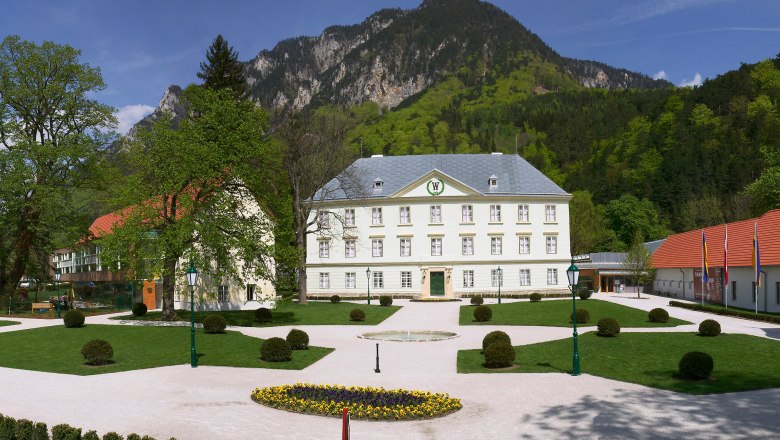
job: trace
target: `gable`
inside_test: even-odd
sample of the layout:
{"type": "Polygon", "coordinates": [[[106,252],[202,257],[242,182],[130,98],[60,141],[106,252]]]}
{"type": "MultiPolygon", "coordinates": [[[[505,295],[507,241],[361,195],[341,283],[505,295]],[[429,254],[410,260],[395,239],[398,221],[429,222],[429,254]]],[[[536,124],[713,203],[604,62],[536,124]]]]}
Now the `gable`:
{"type": "Polygon", "coordinates": [[[454,197],[470,195],[479,195],[480,193],[467,185],[448,175],[438,170],[434,169],[407,185],[403,187],[395,193],[390,195],[391,198],[408,197],[454,197]]]}

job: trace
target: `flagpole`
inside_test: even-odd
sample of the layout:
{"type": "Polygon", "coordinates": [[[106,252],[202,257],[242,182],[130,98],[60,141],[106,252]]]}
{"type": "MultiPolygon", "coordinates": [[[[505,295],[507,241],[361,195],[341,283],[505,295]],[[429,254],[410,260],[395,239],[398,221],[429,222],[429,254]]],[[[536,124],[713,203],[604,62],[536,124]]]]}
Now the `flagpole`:
{"type": "Polygon", "coordinates": [[[705,245],[704,231],[702,228],[702,245],[701,249],[702,255],[702,271],[700,279],[701,283],[701,302],[702,308],[704,305],[704,295],[705,295],[704,291],[705,281],[704,283],[705,275],[705,245]]]}
{"type": "Polygon", "coordinates": [[[724,250],[724,272],[722,278],[724,280],[725,288],[725,296],[724,301],[726,310],[728,307],[728,290],[729,286],[728,275],[728,227],[726,223],[725,227],[724,250]]]}

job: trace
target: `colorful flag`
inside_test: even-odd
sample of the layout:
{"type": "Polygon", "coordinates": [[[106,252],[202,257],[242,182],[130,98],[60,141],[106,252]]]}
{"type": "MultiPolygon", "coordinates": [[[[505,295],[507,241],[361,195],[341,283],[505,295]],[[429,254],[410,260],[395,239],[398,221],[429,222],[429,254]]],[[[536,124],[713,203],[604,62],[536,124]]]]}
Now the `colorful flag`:
{"type": "Polygon", "coordinates": [[[702,231],[702,268],[703,272],[702,275],[704,283],[708,283],[709,279],[708,256],[706,240],[706,236],[703,228],[702,231]]]}
{"type": "Polygon", "coordinates": [[[729,280],[728,277],[728,228],[726,224],[725,226],[724,251],[724,283],[727,287],[728,285],[729,280]]]}
{"type": "Polygon", "coordinates": [[[761,273],[760,256],[759,239],[757,229],[757,221],[754,225],[753,252],[752,253],[752,262],[754,270],[756,287],[761,287],[761,273]]]}

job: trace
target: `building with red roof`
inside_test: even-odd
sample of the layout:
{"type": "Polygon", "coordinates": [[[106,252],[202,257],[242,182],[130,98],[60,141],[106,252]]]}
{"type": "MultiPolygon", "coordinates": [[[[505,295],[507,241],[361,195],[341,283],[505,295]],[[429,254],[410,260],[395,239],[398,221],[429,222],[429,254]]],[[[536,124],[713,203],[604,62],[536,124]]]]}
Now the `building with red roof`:
{"type": "Polygon", "coordinates": [[[702,284],[702,262],[703,250],[701,229],[694,230],[669,236],[653,255],[654,266],[657,270],[654,286],[654,291],[684,299],[701,301],[703,291],[704,301],[749,309],[757,307],[759,311],[780,312],[780,209],[768,212],[758,218],[703,228],[707,246],[707,261],[709,269],[709,282],[702,284]],[[758,231],[761,274],[761,284],[757,290],[757,298],[754,292],[755,274],[753,266],[753,242],[754,230],[758,231]],[[725,278],[724,262],[726,230],[728,230],[728,285],[725,278]]]}

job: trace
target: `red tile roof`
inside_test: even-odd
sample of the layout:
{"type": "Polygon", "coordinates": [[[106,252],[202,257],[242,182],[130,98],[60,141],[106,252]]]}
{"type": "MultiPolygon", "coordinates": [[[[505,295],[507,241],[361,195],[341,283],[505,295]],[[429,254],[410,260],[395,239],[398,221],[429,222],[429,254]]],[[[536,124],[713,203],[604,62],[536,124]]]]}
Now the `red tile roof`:
{"type": "MultiPolygon", "coordinates": [[[[728,224],[728,247],[729,267],[752,266],[752,244],[755,222],[758,226],[760,258],[762,266],[780,265],[780,208],[766,213],[760,217],[728,224]]],[[[689,268],[702,267],[702,237],[701,228],[683,233],[671,235],[666,240],[653,255],[653,263],[656,268],[689,268]]],[[[708,267],[723,267],[725,225],[704,228],[708,251],[708,267]]]]}
{"type": "Polygon", "coordinates": [[[89,229],[90,237],[93,238],[99,238],[110,234],[115,225],[121,225],[122,221],[122,217],[120,213],[110,213],[95,219],[89,229]]]}

